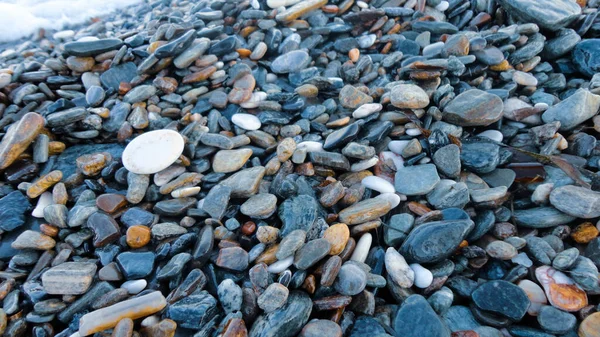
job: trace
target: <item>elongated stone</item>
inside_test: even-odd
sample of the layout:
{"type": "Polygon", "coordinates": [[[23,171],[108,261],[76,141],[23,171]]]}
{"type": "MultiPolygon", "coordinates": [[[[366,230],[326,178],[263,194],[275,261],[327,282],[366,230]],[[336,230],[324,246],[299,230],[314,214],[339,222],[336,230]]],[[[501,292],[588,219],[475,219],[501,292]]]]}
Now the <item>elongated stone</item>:
{"type": "Polygon", "coordinates": [[[303,1],[291,7],[285,11],[279,14],[277,14],[276,19],[282,22],[288,22],[296,19],[301,16],[306,14],[327,4],[328,0],[306,0],[308,1],[303,1]]]}
{"type": "Polygon", "coordinates": [[[371,198],[373,199],[368,199],[355,204],[343,210],[339,214],[339,219],[340,221],[349,225],[354,225],[359,224],[376,219],[388,213],[391,209],[391,204],[387,200],[379,198],[371,198]]]}
{"type": "Polygon", "coordinates": [[[97,268],[95,263],[85,262],[65,262],[46,271],[42,276],[42,283],[46,292],[53,295],[79,295],[84,293],[87,291],[91,284],[97,268]]]}
{"type": "Polygon", "coordinates": [[[0,143],[0,171],[11,165],[29,146],[36,138],[44,125],[44,119],[41,115],[31,112],[24,115],[19,122],[12,125],[2,139],[0,143]]]}
{"type": "Polygon", "coordinates": [[[149,294],[127,300],[89,313],[82,316],[79,322],[79,332],[80,336],[86,336],[114,327],[121,319],[128,318],[133,320],[151,315],[163,309],[167,304],[165,297],[158,290],[149,294]]]}

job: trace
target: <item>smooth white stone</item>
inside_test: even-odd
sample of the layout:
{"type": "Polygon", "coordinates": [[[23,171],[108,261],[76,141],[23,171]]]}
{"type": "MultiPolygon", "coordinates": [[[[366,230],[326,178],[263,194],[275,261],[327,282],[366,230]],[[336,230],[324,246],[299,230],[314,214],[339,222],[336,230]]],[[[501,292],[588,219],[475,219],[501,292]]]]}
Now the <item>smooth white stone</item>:
{"type": "Polygon", "coordinates": [[[533,264],[532,260],[527,256],[527,254],[522,252],[522,253],[517,254],[516,256],[511,259],[512,262],[526,267],[528,268],[532,266],[533,264]]]}
{"type": "Polygon", "coordinates": [[[422,134],[422,133],[419,129],[415,128],[411,128],[413,129],[408,129],[406,130],[406,134],[410,136],[417,136],[422,134]]]}
{"type": "Polygon", "coordinates": [[[384,179],[380,177],[376,176],[366,176],[361,182],[362,185],[366,187],[376,191],[380,193],[395,193],[395,187],[391,183],[384,179]]]}
{"type": "Polygon", "coordinates": [[[549,202],[549,198],[550,194],[554,187],[554,183],[545,183],[537,186],[532,194],[531,198],[532,202],[536,203],[537,204],[546,204],[549,202]]]}
{"type": "Polygon", "coordinates": [[[281,260],[280,260],[268,266],[267,271],[270,273],[278,274],[284,271],[290,267],[293,263],[294,259],[293,255],[281,260]]]}
{"type": "Polygon", "coordinates": [[[270,73],[266,75],[266,82],[269,83],[273,83],[277,81],[278,77],[276,74],[270,73]]]}
{"type": "Polygon", "coordinates": [[[53,204],[53,200],[52,193],[50,192],[44,192],[39,198],[36,206],[32,212],[32,216],[38,218],[42,218],[44,217],[43,212],[44,208],[49,205],[53,204]]]}
{"type": "Polygon", "coordinates": [[[548,104],[543,102],[539,102],[534,105],[534,107],[537,109],[543,109],[545,110],[549,108],[548,104]]]}
{"type": "Polygon", "coordinates": [[[410,142],[409,140],[398,140],[396,141],[390,141],[388,144],[388,149],[393,152],[399,155],[401,155],[403,150],[405,149],[410,142]]]}
{"type": "Polygon", "coordinates": [[[526,124],[519,122],[511,121],[507,121],[507,125],[515,127],[521,129],[526,128],[527,126],[526,124]]]}
{"type": "Polygon", "coordinates": [[[400,169],[400,168],[404,167],[404,160],[402,156],[393,152],[389,151],[384,151],[381,153],[384,161],[386,162],[391,161],[396,169],[400,169]]]}
{"type": "Polygon", "coordinates": [[[267,0],[267,6],[268,6],[273,9],[275,9],[281,7],[291,6],[303,0],[267,0]]]}
{"type": "Polygon", "coordinates": [[[369,6],[368,4],[362,1],[357,1],[356,4],[359,8],[363,9],[367,9],[369,6]]]}
{"type": "Polygon", "coordinates": [[[527,295],[531,302],[531,303],[527,311],[528,311],[529,315],[536,316],[539,314],[541,307],[547,304],[547,299],[543,289],[537,284],[529,280],[520,280],[517,285],[526,292],[527,295]]]}
{"type": "Polygon", "coordinates": [[[62,30],[64,31],[55,32],[57,33],[53,34],[53,38],[57,40],[61,39],[65,39],[72,38],[75,34],[76,33],[72,30],[62,30]]]}
{"type": "Polygon", "coordinates": [[[94,36],[84,36],[77,40],[79,42],[84,42],[95,41],[99,40],[99,38],[94,36]]]}
{"type": "Polygon", "coordinates": [[[351,260],[360,262],[364,262],[366,259],[372,243],[372,235],[369,233],[364,233],[359,240],[351,257],[351,260]]]}
{"type": "Polygon", "coordinates": [[[402,194],[396,194],[400,197],[401,201],[407,201],[408,197],[406,195],[402,194]]]}
{"type": "Polygon", "coordinates": [[[435,7],[435,9],[441,12],[443,12],[449,8],[449,2],[447,1],[443,1],[435,7]]]}
{"type": "Polygon", "coordinates": [[[249,100],[245,102],[240,104],[241,107],[247,109],[253,109],[257,107],[260,102],[266,100],[267,96],[267,93],[259,91],[258,92],[254,92],[249,100]]]}
{"type": "Polygon", "coordinates": [[[253,9],[258,10],[260,9],[260,3],[256,0],[251,0],[251,3],[250,3],[253,9]]]}
{"type": "Polygon", "coordinates": [[[222,69],[224,66],[224,62],[220,61],[219,61],[215,63],[214,66],[219,69],[222,69]]]}
{"type": "Polygon", "coordinates": [[[308,152],[306,153],[323,151],[323,144],[319,142],[313,141],[304,141],[297,144],[297,149],[302,149],[308,152]]]}
{"type": "Polygon", "coordinates": [[[415,263],[416,264],[410,264],[410,268],[413,270],[415,277],[414,281],[414,285],[422,289],[429,287],[433,281],[433,276],[430,270],[429,270],[425,268],[419,264],[415,263]]]}
{"type": "Polygon", "coordinates": [[[535,78],[532,74],[520,71],[515,71],[513,74],[513,81],[520,85],[527,86],[537,86],[538,82],[537,78],[535,78]]]}
{"type": "Polygon", "coordinates": [[[259,119],[255,116],[250,114],[241,113],[237,113],[232,116],[232,122],[237,126],[243,129],[252,131],[253,130],[257,130],[261,127],[261,123],[259,119]]]}
{"type": "Polygon", "coordinates": [[[121,288],[125,289],[129,292],[128,293],[133,295],[139,293],[146,288],[148,282],[144,279],[140,279],[138,280],[132,280],[124,282],[121,286],[121,288]]]}
{"type": "Polygon", "coordinates": [[[389,247],[386,251],[384,259],[386,270],[389,276],[394,283],[403,288],[410,288],[414,284],[415,278],[415,274],[402,255],[393,247],[389,247]]]}
{"type": "Polygon", "coordinates": [[[383,107],[382,104],[376,103],[367,103],[359,107],[353,112],[352,116],[355,118],[363,118],[368,116],[376,112],[381,111],[383,107]]]}
{"type": "Polygon", "coordinates": [[[363,160],[359,162],[355,163],[351,165],[351,171],[354,172],[358,172],[369,169],[370,168],[374,166],[379,162],[379,158],[376,156],[369,159],[363,160]]]}
{"type": "Polygon", "coordinates": [[[175,190],[171,192],[171,196],[174,198],[181,198],[196,195],[200,192],[201,188],[200,186],[196,186],[194,187],[186,187],[175,190]]]}
{"type": "Polygon", "coordinates": [[[184,139],[178,132],[166,129],[147,132],[140,135],[133,139],[127,146],[123,152],[122,157],[123,164],[128,171],[138,174],[154,174],[168,167],[176,161],[183,152],[184,144],[184,139]]]}
{"type": "Polygon", "coordinates": [[[74,333],[69,336],[70,337],[81,337],[81,336],[78,331],[74,333]]]}
{"type": "Polygon", "coordinates": [[[503,136],[501,132],[496,130],[487,130],[482,132],[477,135],[479,137],[485,137],[489,139],[493,140],[497,142],[502,142],[503,138],[503,136]]]}
{"type": "Polygon", "coordinates": [[[393,209],[397,207],[400,203],[401,201],[401,197],[395,193],[383,193],[374,198],[383,199],[387,201],[391,204],[391,208],[393,209]]]}

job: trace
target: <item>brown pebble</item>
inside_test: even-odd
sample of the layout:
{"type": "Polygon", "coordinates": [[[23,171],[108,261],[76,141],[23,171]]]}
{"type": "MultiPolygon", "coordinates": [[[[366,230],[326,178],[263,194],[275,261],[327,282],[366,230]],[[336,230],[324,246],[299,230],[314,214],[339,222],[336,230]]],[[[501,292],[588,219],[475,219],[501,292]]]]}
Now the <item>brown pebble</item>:
{"type": "Polygon", "coordinates": [[[151,231],[148,227],[140,225],[135,225],[127,229],[126,236],[126,242],[130,247],[135,249],[143,247],[149,243],[151,239],[151,231]]]}
{"type": "Polygon", "coordinates": [[[96,200],[96,206],[101,210],[108,213],[113,213],[117,211],[126,205],[127,205],[127,201],[125,195],[111,193],[107,193],[99,196],[96,200]]]}
{"type": "Polygon", "coordinates": [[[29,146],[37,137],[44,125],[45,121],[41,115],[33,112],[29,112],[22,117],[19,121],[10,127],[0,142],[0,170],[4,170],[14,162],[29,146]]]}
{"type": "Polygon", "coordinates": [[[93,154],[88,154],[81,156],[76,159],[76,164],[78,168],[84,175],[89,176],[94,176],[100,173],[103,168],[105,167],[107,159],[104,154],[100,153],[95,153],[93,154]]]}
{"type": "Polygon", "coordinates": [[[360,52],[359,49],[355,48],[354,48],[349,51],[348,56],[352,62],[357,62],[360,56],[360,52]]]}
{"type": "Polygon", "coordinates": [[[131,337],[133,333],[133,329],[134,325],[133,321],[129,318],[124,318],[119,321],[113,330],[111,337],[131,337]]]}
{"type": "Polygon", "coordinates": [[[149,327],[144,328],[141,332],[143,336],[148,337],[174,337],[177,326],[177,323],[170,319],[164,319],[159,322],[149,327]]]}
{"type": "Polygon", "coordinates": [[[343,223],[340,223],[333,225],[326,229],[323,236],[331,245],[329,255],[337,255],[341,253],[344,249],[350,237],[350,233],[349,229],[347,225],[343,223]]]}

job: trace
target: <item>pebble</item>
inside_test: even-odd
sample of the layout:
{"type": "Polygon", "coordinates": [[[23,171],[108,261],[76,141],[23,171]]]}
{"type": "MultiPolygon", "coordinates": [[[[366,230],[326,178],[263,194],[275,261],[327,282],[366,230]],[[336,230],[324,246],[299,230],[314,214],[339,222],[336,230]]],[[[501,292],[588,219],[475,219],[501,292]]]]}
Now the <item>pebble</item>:
{"type": "Polygon", "coordinates": [[[221,150],[216,153],[213,159],[213,171],[220,173],[229,173],[237,171],[246,163],[253,153],[252,149],[240,149],[238,150],[221,150]]]}
{"type": "Polygon", "coordinates": [[[477,89],[473,89],[464,92],[457,96],[444,107],[444,113],[443,117],[445,121],[461,126],[487,126],[497,121],[502,118],[503,104],[502,100],[497,96],[477,89]]]}
{"type": "Polygon", "coordinates": [[[432,191],[439,182],[440,179],[435,165],[431,164],[424,164],[426,165],[410,166],[397,169],[395,179],[395,188],[397,192],[409,196],[424,195],[432,191]]]}
{"type": "Polygon", "coordinates": [[[572,216],[586,219],[593,218],[600,216],[600,212],[595,205],[600,201],[600,193],[582,187],[571,185],[555,188],[550,194],[550,203],[559,210],[572,216]]]}
{"type": "Polygon", "coordinates": [[[416,85],[408,84],[399,84],[401,85],[394,86],[391,91],[390,94],[391,103],[396,107],[402,109],[419,109],[427,107],[430,103],[429,98],[427,94],[423,89],[416,85]]]}
{"type": "Polygon", "coordinates": [[[416,227],[408,236],[402,245],[399,251],[410,262],[423,263],[421,264],[439,262],[452,254],[466,236],[472,230],[474,225],[471,220],[453,220],[447,221],[430,222],[416,227]],[[435,246],[431,247],[431,242],[438,242],[435,246]]]}
{"type": "Polygon", "coordinates": [[[183,138],[176,132],[169,130],[159,130],[145,133],[137,137],[127,145],[122,155],[123,164],[128,171],[138,174],[153,174],[164,170],[176,161],[182,153],[184,146],[183,138]]]}
{"type": "Polygon", "coordinates": [[[420,295],[414,294],[405,299],[398,311],[393,321],[393,325],[397,334],[403,336],[409,337],[426,336],[431,336],[450,337],[450,331],[444,322],[435,312],[424,297],[420,295]]]}
{"type": "Polygon", "coordinates": [[[394,283],[403,288],[410,288],[414,284],[415,280],[415,274],[414,270],[410,267],[402,255],[399,254],[393,247],[389,247],[386,251],[385,256],[385,265],[388,275],[394,283]]]}
{"type": "Polygon", "coordinates": [[[279,283],[271,283],[265,290],[257,299],[257,305],[266,313],[270,313],[282,307],[286,303],[289,293],[289,289],[279,283]]]}
{"type": "Polygon", "coordinates": [[[42,116],[34,112],[30,112],[25,114],[16,125],[8,130],[0,142],[0,170],[3,170],[10,166],[27,148],[37,137],[45,123],[42,116]]]}
{"type": "Polygon", "coordinates": [[[511,283],[504,281],[491,281],[483,284],[473,291],[472,296],[473,302],[479,309],[493,313],[510,319],[516,321],[520,320],[526,313],[530,305],[530,301],[526,293],[519,287],[511,283]]]}
{"type": "Polygon", "coordinates": [[[337,279],[334,285],[335,289],[342,295],[353,296],[358,294],[363,291],[366,286],[367,282],[367,276],[363,270],[353,264],[344,264],[340,269],[337,279]]]}

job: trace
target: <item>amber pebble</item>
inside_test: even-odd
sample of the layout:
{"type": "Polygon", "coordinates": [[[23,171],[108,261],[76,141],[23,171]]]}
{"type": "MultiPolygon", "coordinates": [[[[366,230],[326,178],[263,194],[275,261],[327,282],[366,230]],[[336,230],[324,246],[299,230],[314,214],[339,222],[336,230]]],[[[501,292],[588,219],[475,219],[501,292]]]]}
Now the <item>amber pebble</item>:
{"type": "Polygon", "coordinates": [[[426,206],[417,202],[412,201],[408,203],[409,210],[414,213],[420,216],[432,211],[430,209],[426,206]]]}
{"type": "Polygon", "coordinates": [[[229,102],[236,104],[239,104],[248,101],[252,97],[252,93],[255,87],[256,82],[252,74],[246,74],[234,82],[233,89],[229,92],[228,97],[229,102]]]}
{"type": "Polygon", "coordinates": [[[29,112],[22,117],[19,121],[10,127],[0,142],[0,171],[11,165],[29,146],[36,138],[44,126],[45,120],[41,115],[33,112],[29,112]]]}
{"type": "Polygon", "coordinates": [[[586,318],[583,321],[580,325],[578,331],[579,337],[600,337],[600,312],[597,312],[590,315],[586,318]]]}
{"type": "Polygon", "coordinates": [[[279,244],[275,244],[266,249],[256,260],[256,263],[264,263],[268,265],[275,263],[277,261],[276,254],[279,248],[279,244]]]}
{"type": "Polygon", "coordinates": [[[586,222],[581,224],[576,227],[571,234],[572,239],[578,243],[584,244],[588,243],[598,236],[599,232],[597,228],[590,222],[586,222]]]}
{"type": "Polygon", "coordinates": [[[223,332],[222,337],[246,337],[248,333],[247,334],[247,329],[244,320],[239,318],[232,318],[226,325],[223,332]]]}
{"type": "Polygon", "coordinates": [[[357,62],[360,56],[360,52],[359,49],[355,48],[354,48],[349,51],[348,56],[352,62],[357,62]]]}
{"type": "Polygon", "coordinates": [[[147,52],[150,53],[152,53],[161,46],[167,43],[167,41],[155,41],[151,43],[150,44],[147,48],[147,52]]]}
{"type": "Polygon", "coordinates": [[[149,243],[151,238],[151,231],[148,227],[140,225],[129,227],[126,233],[126,241],[129,246],[134,249],[143,247],[149,243]]]}
{"type": "Polygon", "coordinates": [[[104,154],[100,153],[95,153],[91,154],[88,154],[81,156],[76,159],[76,164],[78,168],[84,175],[89,176],[93,176],[99,174],[106,164],[106,158],[104,154]]]}
{"type": "Polygon", "coordinates": [[[308,163],[304,163],[296,166],[295,171],[298,174],[306,176],[314,176],[315,172],[314,168],[313,163],[309,162],[308,163]]]}
{"type": "Polygon", "coordinates": [[[54,186],[52,192],[53,202],[57,204],[59,204],[66,205],[66,204],[68,200],[68,192],[67,192],[65,184],[61,182],[60,182],[55,185],[54,186]]]}
{"type": "Polygon", "coordinates": [[[36,198],[44,192],[62,179],[63,175],[60,170],[55,170],[41,177],[29,186],[27,190],[27,196],[32,199],[36,198]]]}
{"type": "Polygon", "coordinates": [[[251,221],[246,221],[248,222],[244,223],[241,229],[242,234],[246,235],[247,236],[251,236],[254,232],[256,229],[256,225],[255,223],[251,221]]]}
{"type": "Polygon", "coordinates": [[[170,94],[176,91],[178,87],[178,84],[177,80],[171,77],[157,77],[153,82],[154,85],[164,93],[166,94],[170,94]]]}
{"type": "Polygon", "coordinates": [[[183,84],[199,82],[203,81],[207,79],[214,73],[218,70],[215,66],[209,66],[197,72],[189,74],[184,77],[182,81],[183,84]]]}
{"type": "Polygon", "coordinates": [[[113,213],[120,209],[126,205],[127,205],[127,201],[125,196],[120,194],[109,193],[98,196],[96,200],[96,206],[100,209],[108,213],[113,213]]]}
{"type": "Polygon", "coordinates": [[[130,83],[124,82],[120,82],[119,84],[119,88],[118,90],[120,95],[124,95],[128,93],[132,88],[132,86],[130,83]]]}
{"type": "Polygon", "coordinates": [[[6,296],[13,288],[13,287],[15,284],[16,283],[14,279],[10,278],[0,283],[0,300],[3,300],[6,296]]]}
{"type": "Polygon", "coordinates": [[[297,94],[301,96],[310,98],[318,96],[319,90],[315,85],[311,84],[305,84],[296,88],[295,91],[297,94]]]}
{"type": "Polygon", "coordinates": [[[512,67],[508,61],[506,60],[504,60],[498,64],[490,66],[490,70],[495,71],[501,72],[502,71],[506,71],[512,68],[512,67]]]}
{"type": "Polygon", "coordinates": [[[347,243],[350,236],[350,232],[348,226],[343,223],[338,223],[326,229],[323,236],[331,245],[329,255],[337,255],[341,253],[345,248],[347,243]]]}
{"type": "Polygon", "coordinates": [[[48,145],[48,149],[49,155],[54,155],[62,153],[66,148],[66,147],[65,143],[58,141],[50,141],[48,145]]]}
{"type": "Polygon", "coordinates": [[[237,49],[236,52],[241,56],[239,57],[245,58],[249,57],[252,52],[251,50],[243,48],[239,48],[241,49],[237,49]]]}
{"type": "Polygon", "coordinates": [[[41,224],[40,227],[40,232],[46,235],[52,237],[56,237],[54,236],[58,235],[59,229],[56,227],[52,226],[48,224],[41,224]]]}
{"type": "Polygon", "coordinates": [[[144,328],[141,332],[143,336],[148,337],[174,337],[177,326],[177,323],[170,319],[164,319],[159,322],[149,327],[144,328]]]}

